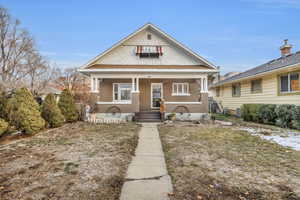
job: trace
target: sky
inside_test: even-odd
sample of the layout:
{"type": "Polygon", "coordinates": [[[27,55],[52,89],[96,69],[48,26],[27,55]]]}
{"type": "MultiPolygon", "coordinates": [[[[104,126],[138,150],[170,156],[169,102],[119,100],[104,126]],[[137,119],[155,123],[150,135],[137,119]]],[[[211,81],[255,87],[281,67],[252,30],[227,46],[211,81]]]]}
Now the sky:
{"type": "Polygon", "coordinates": [[[23,28],[27,29],[33,36],[41,53],[52,63],[62,68],[71,67],[79,67],[146,23],[151,22],[191,49],[217,66],[221,67],[222,74],[232,71],[244,71],[280,56],[279,48],[286,38],[294,46],[293,52],[300,51],[300,0],[176,0],[150,0],[146,1],[122,0],[50,0],[0,0],[0,6],[6,7],[12,16],[20,20],[23,28]]]}

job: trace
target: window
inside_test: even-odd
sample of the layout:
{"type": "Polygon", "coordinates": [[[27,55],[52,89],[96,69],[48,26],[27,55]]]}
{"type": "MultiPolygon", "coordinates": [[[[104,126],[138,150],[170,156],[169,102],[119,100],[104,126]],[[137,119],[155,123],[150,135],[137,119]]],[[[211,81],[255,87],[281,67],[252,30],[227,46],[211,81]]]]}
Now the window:
{"type": "Polygon", "coordinates": [[[251,83],[251,92],[254,93],[261,93],[262,91],[262,79],[257,79],[259,80],[252,80],[251,83]]]}
{"type": "Polygon", "coordinates": [[[220,88],[218,88],[220,87],[216,88],[216,97],[220,97],[220,88]]]}
{"type": "Polygon", "coordinates": [[[238,84],[233,84],[232,87],[232,96],[235,97],[240,97],[241,95],[241,87],[240,83],[236,83],[238,84]]]}
{"type": "Polygon", "coordinates": [[[141,58],[158,58],[163,55],[162,51],[162,47],[160,46],[137,46],[136,49],[136,55],[140,57],[141,58]]]}
{"type": "Polygon", "coordinates": [[[114,83],[113,86],[113,100],[116,101],[130,101],[131,99],[131,93],[132,85],[128,83],[114,83]]]}
{"type": "Polygon", "coordinates": [[[92,78],[91,83],[91,92],[99,92],[100,86],[100,84],[102,79],[98,78],[92,78]]]}
{"type": "Polygon", "coordinates": [[[179,96],[183,95],[182,96],[190,95],[189,92],[189,84],[187,83],[173,83],[172,91],[172,95],[177,96],[175,95],[179,96]]]}
{"type": "Polygon", "coordinates": [[[293,72],[295,73],[290,73],[283,75],[280,76],[280,81],[279,79],[280,87],[280,92],[283,93],[290,93],[300,91],[299,73],[297,73],[293,72]]]}
{"type": "Polygon", "coordinates": [[[151,34],[147,34],[147,39],[150,40],[152,39],[152,35],[151,34]]]}

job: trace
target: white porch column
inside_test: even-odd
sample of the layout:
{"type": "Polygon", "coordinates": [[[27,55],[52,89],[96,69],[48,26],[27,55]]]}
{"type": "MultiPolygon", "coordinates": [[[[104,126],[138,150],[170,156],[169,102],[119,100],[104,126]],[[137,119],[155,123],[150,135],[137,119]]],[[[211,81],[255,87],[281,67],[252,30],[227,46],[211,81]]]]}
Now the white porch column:
{"type": "Polygon", "coordinates": [[[204,92],[208,92],[208,80],[206,76],[204,79],[204,92]]]}
{"type": "Polygon", "coordinates": [[[199,78],[197,82],[200,84],[200,92],[203,93],[207,93],[208,91],[208,82],[206,81],[208,81],[207,77],[201,77],[203,78],[199,78]]]}
{"type": "Polygon", "coordinates": [[[200,83],[201,89],[201,91],[199,92],[203,93],[204,91],[204,83],[203,85],[204,81],[203,80],[205,79],[201,78],[200,77],[200,81],[201,85],[200,83]]]}
{"type": "Polygon", "coordinates": [[[136,91],[139,92],[139,78],[137,76],[136,81],[136,91]]]}
{"type": "Polygon", "coordinates": [[[135,92],[135,78],[132,78],[132,92],[135,92]]]}

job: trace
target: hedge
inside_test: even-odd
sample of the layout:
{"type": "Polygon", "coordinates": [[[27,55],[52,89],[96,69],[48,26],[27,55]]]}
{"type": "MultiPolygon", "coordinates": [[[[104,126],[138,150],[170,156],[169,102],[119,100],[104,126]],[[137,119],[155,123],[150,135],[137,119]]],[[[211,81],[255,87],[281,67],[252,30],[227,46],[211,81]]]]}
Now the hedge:
{"type": "Polygon", "coordinates": [[[56,102],[55,98],[53,94],[48,94],[42,104],[41,111],[42,109],[42,116],[46,121],[48,126],[52,128],[61,126],[64,122],[64,117],[61,112],[61,111],[56,102]]]}
{"type": "Polygon", "coordinates": [[[261,123],[276,125],[285,128],[293,128],[300,129],[300,106],[297,106],[289,104],[273,105],[275,104],[243,104],[241,107],[242,118],[246,121],[251,121],[261,123]]]}
{"type": "Polygon", "coordinates": [[[244,104],[243,106],[242,104],[241,110],[241,114],[242,118],[246,121],[261,122],[260,114],[259,112],[260,110],[263,105],[264,104],[244,104]]]}
{"type": "Polygon", "coordinates": [[[20,88],[22,89],[18,89],[8,101],[7,103],[7,107],[9,123],[17,128],[17,129],[29,134],[37,132],[42,129],[43,129],[45,125],[45,121],[44,120],[41,116],[40,109],[38,104],[29,90],[25,88],[20,88]]]}
{"type": "Polygon", "coordinates": [[[66,122],[76,122],[78,119],[78,113],[76,109],[74,99],[71,93],[68,89],[64,89],[60,96],[60,98],[58,104],[59,107],[61,111],[65,118],[66,122]]]}
{"type": "Polygon", "coordinates": [[[293,127],[300,130],[300,106],[296,106],[294,109],[293,115],[293,119],[292,123],[293,127]]]}
{"type": "Polygon", "coordinates": [[[292,124],[293,118],[293,113],[296,106],[294,105],[286,104],[282,104],[284,105],[278,105],[275,110],[276,116],[277,114],[276,125],[277,125],[283,128],[293,128],[292,124]]]}
{"type": "Polygon", "coordinates": [[[5,120],[0,118],[0,136],[7,131],[9,125],[5,120]]]}
{"type": "Polygon", "coordinates": [[[0,118],[2,118],[6,120],[8,120],[7,115],[7,106],[8,98],[6,97],[6,93],[2,91],[0,91],[0,118]]]}
{"type": "Polygon", "coordinates": [[[262,123],[273,125],[276,123],[277,114],[275,112],[276,105],[272,104],[263,104],[260,108],[259,113],[259,117],[262,123]]]}

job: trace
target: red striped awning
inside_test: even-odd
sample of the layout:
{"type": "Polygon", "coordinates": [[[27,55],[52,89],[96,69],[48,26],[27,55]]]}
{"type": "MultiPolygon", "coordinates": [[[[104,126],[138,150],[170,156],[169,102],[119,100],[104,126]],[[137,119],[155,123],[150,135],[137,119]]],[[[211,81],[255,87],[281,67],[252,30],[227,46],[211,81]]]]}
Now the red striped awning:
{"type": "Polygon", "coordinates": [[[139,54],[149,54],[147,53],[152,54],[152,53],[155,54],[159,54],[161,57],[162,53],[163,55],[162,48],[161,46],[137,46],[136,48],[136,52],[137,56],[139,54]]]}

